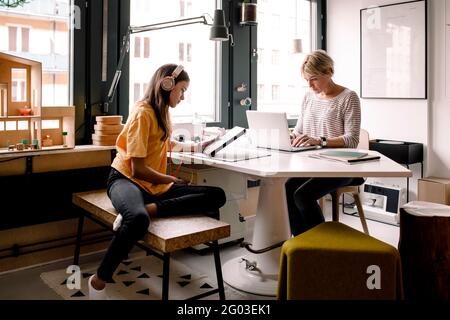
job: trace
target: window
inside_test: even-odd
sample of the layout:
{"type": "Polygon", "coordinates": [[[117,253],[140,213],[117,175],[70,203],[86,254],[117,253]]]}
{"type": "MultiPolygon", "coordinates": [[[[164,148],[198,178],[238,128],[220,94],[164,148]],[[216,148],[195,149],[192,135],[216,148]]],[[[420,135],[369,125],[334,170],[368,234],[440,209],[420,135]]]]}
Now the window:
{"type": "Polygon", "coordinates": [[[60,120],[56,119],[48,119],[46,120],[42,120],[42,129],[59,129],[60,127],[60,120]]]}
{"type": "Polygon", "coordinates": [[[8,26],[8,35],[9,47],[9,51],[17,51],[17,27],[8,26]]]}
{"type": "Polygon", "coordinates": [[[150,38],[148,37],[144,37],[144,50],[143,57],[145,58],[149,58],[150,56],[150,38]]]}
{"type": "MultiPolygon", "coordinates": [[[[0,50],[13,55],[19,54],[25,58],[42,62],[43,75],[42,80],[42,106],[53,106],[70,105],[71,85],[72,69],[71,71],[72,40],[73,32],[71,27],[72,19],[73,0],[33,0],[15,8],[0,7],[0,50]]],[[[20,79],[11,84],[12,98],[21,101],[25,98],[26,91],[25,84],[20,79]]]]}
{"type": "Polygon", "coordinates": [[[28,130],[29,126],[28,124],[30,123],[27,121],[18,121],[17,126],[18,130],[28,130]]]}
{"type": "Polygon", "coordinates": [[[134,52],[134,56],[135,58],[139,58],[140,57],[141,47],[140,42],[141,44],[141,39],[140,37],[136,37],[135,40],[134,52]]]}
{"type": "Polygon", "coordinates": [[[23,102],[27,101],[27,89],[26,85],[27,81],[27,71],[26,69],[18,68],[14,68],[12,69],[11,70],[11,80],[12,84],[11,97],[11,101],[14,102],[23,102]]]}
{"type": "Polygon", "coordinates": [[[140,83],[134,83],[134,97],[133,101],[135,102],[139,100],[140,98],[141,87],[140,83]]]}
{"type": "Polygon", "coordinates": [[[180,0],[179,3],[180,13],[180,17],[184,17],[191,16],[192,5],[191,1],[184,0],[180,0]]]}
{"type": "Polygon", "coordinates": [[[258,92],[257,90],[258,96],[258,103],[260,103],[264,100],[265,96],[264,92],[265,88],[265,86],[261,84],[258,84],[258,92]]]}
{"type": "Polygon", "coordinates": [[[6,131],[16,131],[17,129],[17,122],[15,121],[6,121],[6,131]]]}
{"type": "MultiPolygon", "coordinates": [[[[288,0],[286,5],[280,6],[277,0],[258,1],[258,67],[257,78],[258,88],[258,110],[265,111],[282,111],[287,113],[289,118],[298,118],[302,99],[308,88],[300,73],[300,66],[305,54],[316,49],[315,38],[316,29],[314,25],[317,14],[317,0],[288,0]],[[299,37],[302,41],[303,53],[297,54],[292,54],[293,40],[299,37]],[[259,93],[265,88],[271,90],[271,99],[259,93]],[[268,57],[265,59],[261,58],[264,51],[268,57]]],[[[270,91],[265,93],[269,97],[270,91]]]]}
{"type": "Polygon", "coordinates": [[[271,29],[272,27],[272,32],[274,32],[278,33],[280,30],[280,15],[275,14],[273,15],[272,16],[272,24],[271,29]]]}
{"type": "Polygon", "coordinates": [[[148,85],[148,83],[134,83],[133,100],[134,103],[142,99],[144,95],[148,85]]]}
{"type": "Polygon", "coordinates": [[[280,65],[280,51],[278,50],[272,50],[272,65],[280,65]]]}
{"type": "Polygon", "coordinates": [[[8,47],[9,51],[16,52],[29,52],[29,38],[30,30],[28,27],[12,26],[8,26],[8,47]]]}
{"type": "MultiPolygon", "coordinates": [[[[149,59],[142,59],[146,54],[147,49],[141,50],[141,59],[130,54],[129,85],[129,108],[131,112],[138,91],[142,94],[145,89],[143,83],[148,83],[155,70],[162,65],[168,63],[182,64],[188,73],[191,80],[189,88],[185,94],[185,99],[177,107],[170,110],[173,122],[182,122],[191,121],[195,112],[207,122],[219,122],[221,113],[217,107],[219,103],[220,93],[215,87],[222,88],[219,84],[220,75],[217,70],[216,65],[221,65],[220,58],[220,43],[209,40],[210,27],[204,25],[200,23],[185,25],[166,29],[154,30],[139,34],[140,37],[149,37],[148,54],[149,59]],[[140,83],[140,91],[135,87],[140,83]]],[[[140,26],[200,16],[207,13],[213,17],[216,8],[215,1],[172,0],[167,2],[168,5],[161,6],[161,0],[130,0],[130,25],[140,26]],[[152,10],[146,11],[138,10],[141,2],[148,2],[152,10]],[[172,6],[173,10],[167,10],[168,6],[172,6]]],[[[136,35],[131,35],[130,52],[135,52],[135,41],[136,35]]],[[[146,47],[145,38],[139,45],[146,47]]]]}
{"type": "Polygon", "coordinates": [[[191,55],[192,49],[192,44],[190,43],[179,43],[179,48],[178,46],[179,52],[179,61],[182,62],[191,62],[192,60],[192,53],[191,55]]]}
{"type": "Polygon", "coordinates": [[[148,37],[142,37],[136,36],[134,40],[134,57],[137,58],[149,58],[150,56],[150,38],[148,37]]]}
{"type": "Polygon", "coordinates": [[[185,55],[183,54],[185,53],[184,50],[184,43],[179,43],[179,61],[183,62],[184,60],[185,55]]]}
{"type": "Polygon", "coordinates": [[[272,85],[272,99],[273,101],[277,101],[280,100],[280,86],[278,85],[272,85]]]}
{"type": "Polygon", "coordinates": [[[188,43],[187,43],[186,47],[186,51],[187,61],[190,62],[192,61],[192,53],[191,55],[192,49],[192,44],[188,43]]]}

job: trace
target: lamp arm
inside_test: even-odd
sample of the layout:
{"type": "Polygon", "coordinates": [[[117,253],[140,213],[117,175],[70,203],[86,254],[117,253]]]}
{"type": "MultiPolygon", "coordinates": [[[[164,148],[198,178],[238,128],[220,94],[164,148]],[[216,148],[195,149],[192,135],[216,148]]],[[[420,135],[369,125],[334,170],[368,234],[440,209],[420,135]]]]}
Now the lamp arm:
{"type": "Polygon", "coordinates": [[[129,52],[130,42],[130,38],[131,34],[163,29],[180,26],[201,23],[209,25],[205,15],[202,16],[190,18],[176,20],[148,25],[142,26],[129,26],[126,33],[123,38],[119,59],[113,79],[110,87],[108,93],[106,100],[103,106],[103,112],[106,113],[109,111],[109,105],[113,103],[114,97],[121,77],[122,69],[126,54],[129,52]]]}
{"type": "Polygon", "coordinates": [[[119,59],[118,64],[110,87],[108,93],[106,101],[104,104],[104,113],[107,113],[109,109],[109,105],[113,102],[119,81],[121,76],[123,63],[126,55],[129,51],[130,40],[130,36],[132,32],[132,28],[128,27],[127,32],[124,36],[123,39],[119,59]]]}
{"type": "Polygon", "coordinates": [[[141,26],[130,26],[129,29],[130,29],[132,34],[137,33],[148,31],[164,29],[174,27],[193,24],[200,23],[207,24],[205,25],[210,25],[207,20],[206,18],[206,14],[204,14],[204,15],[196,17],[175,20],[147,25],[141,26]]]}

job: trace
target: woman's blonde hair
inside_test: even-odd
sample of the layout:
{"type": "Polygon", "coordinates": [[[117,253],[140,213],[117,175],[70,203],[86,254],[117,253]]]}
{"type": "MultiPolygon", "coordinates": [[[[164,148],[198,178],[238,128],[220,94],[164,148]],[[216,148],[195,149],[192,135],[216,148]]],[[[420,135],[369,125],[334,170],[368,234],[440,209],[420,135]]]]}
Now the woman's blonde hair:
{"type": "MultiPolygon", "coordinates": [[[[165,64],[156,70],[152,77],[142,100],[148,103],[154,110],[159,127],[163,130],[164,134],[161,140],[164,141],[169,137],[171,129],[169,112],[168,108],[170,93],[170,91],[162,90],[161,83],[164,78],[171,75],[178,65],[174,64],[165,64]]],[[[175,84],[181,81],[185,81],[189,82],[190,80],[189,76],[184,69],[175,79],[175,84]]]]}
{"type": "Polygon", "coordinates": [[[332,58],[323,50],[316,50],[306,56],[304,60],[301,68],[302,76],[308,75],[312,76],[313,75],[334,75],[334,62],[332,58]]]}

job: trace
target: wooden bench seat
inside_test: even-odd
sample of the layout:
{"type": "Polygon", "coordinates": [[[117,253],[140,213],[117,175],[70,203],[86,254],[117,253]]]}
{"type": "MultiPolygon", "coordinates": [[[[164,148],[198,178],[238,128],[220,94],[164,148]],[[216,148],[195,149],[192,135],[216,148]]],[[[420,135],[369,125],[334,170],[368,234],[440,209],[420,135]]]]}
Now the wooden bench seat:
{"type": "MultiPolygon", "coordinates": [[[[143,238],[137,245],[146,250],[151,252],[163,260],[163,278],[162,299],[167,301],[168,297],[169,271],[170,253],[178,250],[188,248],[200,244],[205,244],[213,248],[215,262],[218,285],[218,289],[212,290],[201,295],[190,299],[200,298],[218,292],[220,299],[225,299],[218,244],[218,240],[230,236],[230,225],[221,221],[202,215],[185,215],[183,216],[177,216],[151,219],[149,230],[143,238]]],[[[98,190],[94,191],[78,193],[73,194],[72,201],[73,203],[84,210],[84,214],[80,216],[77,235],[77,242],[74,255],[74,264],[78,265],[82,231],[85,216],[111,230],[117,214],[105,190],[98,190]]]]}

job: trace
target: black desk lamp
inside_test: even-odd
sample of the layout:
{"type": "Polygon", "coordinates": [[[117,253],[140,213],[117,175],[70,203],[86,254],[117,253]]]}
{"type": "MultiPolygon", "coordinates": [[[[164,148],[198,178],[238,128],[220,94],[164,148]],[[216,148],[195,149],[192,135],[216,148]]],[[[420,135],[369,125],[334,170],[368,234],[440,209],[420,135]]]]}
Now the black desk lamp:
{"type": "Polygon", "coordinates": [[[113,102],[119,81],[121,76],[123,63],[126,55],[129,51],[130,39],[131,34],[157,30],[193,24],[200,23],[207,25],[211,25],[210,40],[219,41],[227,41],[231,37],[231,46],[234,46],[233,37],[228,33],[228,29],[225,23],[225,18],[224,11],[220,9],[216,9],[214,15],[214,19],[212,24],[207,21],[205,14],[201,16],[158,23],[142,26],[129,26],[126,33],[123,38],[118,64],[116,68],[115,74],[108,92],[106,100],[103,106],[103,112],[107,113],[109,109],[109,105],[113,102]]]}

